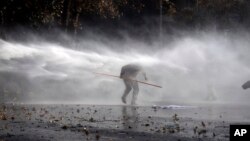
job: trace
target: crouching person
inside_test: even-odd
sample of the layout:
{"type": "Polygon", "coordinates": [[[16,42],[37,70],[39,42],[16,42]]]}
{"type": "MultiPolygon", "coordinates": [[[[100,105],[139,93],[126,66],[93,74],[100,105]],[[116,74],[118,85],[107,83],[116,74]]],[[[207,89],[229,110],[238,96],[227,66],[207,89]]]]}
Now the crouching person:
{"type": "Polygon", "coordinates": [[[142,68],[141,66],[134,64],[129,64],[124,66],[123,66],[121,70],[120,77],[121,78],[123,79],[125,85],[125,89],[123,94],[122,97],[122,102],[126,104],[126,98],[131,90],[133,89],[133,94],[132,98],[131,105],[136,105],[137,97],[138,97],[139,89],[138,82],[136,80],[137,75],[140,73],[142,73],[146,81],[147,79],[147,78],[146,74],[142,68]]]}

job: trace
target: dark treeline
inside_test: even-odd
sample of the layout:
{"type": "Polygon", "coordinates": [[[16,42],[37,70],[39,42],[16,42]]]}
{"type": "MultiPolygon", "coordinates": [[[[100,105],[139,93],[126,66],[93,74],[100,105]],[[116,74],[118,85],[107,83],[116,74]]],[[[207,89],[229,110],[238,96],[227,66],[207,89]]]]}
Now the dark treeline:
{"type": "Polygon", "coordinates": [[[84,29],[101,27],[103,30],[107,30],[116,28],[121,29],[131,26],[135,28],[141,27],[145,25],[149,28],[155,28],[155,25],[161,24],[163,28],[167,28],[175,26],[187,28],[201,28],[209,25],[216,24],[221,28],[225,28],[241,26],[246,27],[250,24],[250,5],[248,0],[1,0],[0,9],[0,25],[1,29],[13,29],[13,27],[24,27],[36,31],[45,30],[62,29],[63,31],[77,34],[86,31],[84,29]]]}

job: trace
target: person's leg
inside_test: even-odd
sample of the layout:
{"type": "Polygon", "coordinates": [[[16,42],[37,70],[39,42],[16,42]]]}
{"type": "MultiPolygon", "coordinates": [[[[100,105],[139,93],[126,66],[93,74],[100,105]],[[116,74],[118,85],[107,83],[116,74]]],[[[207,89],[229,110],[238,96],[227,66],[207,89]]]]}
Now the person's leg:
{"type": "Polygon", "coordinates": [[[129,93],[130,92],[132,88],[131,87],[131,82],[128,80],[124,80],[125,87],[126,87],[122,96],[122,102],[125,103],[126,103],[126,98],[129,93]]]}
{"type": "Polygon", "coordinates": [[[131,105],[136,105],[136,101],[138,96],[139,90],[138,82],[134,81],[133,82],[133,86],[132,84],[133,90],[133,95],[131,105]]]}

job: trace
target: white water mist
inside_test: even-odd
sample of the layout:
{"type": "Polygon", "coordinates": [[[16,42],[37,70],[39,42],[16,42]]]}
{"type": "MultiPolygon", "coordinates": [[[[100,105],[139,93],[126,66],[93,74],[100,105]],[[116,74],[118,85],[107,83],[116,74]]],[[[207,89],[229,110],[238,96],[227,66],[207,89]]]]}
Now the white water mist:
{"type": "Polygon", "coordinates": [[[44,41],[39,42],[36,40],[23,43],[0,40],[0,85],[7,94],[5,94],[5,101],[11,101],[15,97],[16,101],[32,103],[71,103],[94,104],[121,104],[120,98],[124,89],[123,82],[119,79],[102,76],[98,76],[92,73],[97,72],[119,75],[121,67],[128,63],[139,63],[143,65],[148,76],[150,82],[163,86],[162,90],[145,85],[140,85],[139,103],[159,101],[172,102],[172,101],[185,102],[199,102],[206,101],[210,94],[214,96],[213,101],[227,103],[247,103],[250,96],[250,92],[241,88],[241,84],[250,79],[250,66],[249,59],[250,47],[249,35],[246,33],[237,35],[214,32],[205,33],[201,32],[182,36],[170,41],[163,43],[163,47],[160,48],[158,42],[154,41],[150,44],[130,39],[125,41],[109,40],[109,42],[102,42],[97,35],[95,39],[83,38],[82,41],[77,43],[81,48],[76,51],[73,47],[44,41]],[[123,51],[112,48],[123,48],[123,51]]]}

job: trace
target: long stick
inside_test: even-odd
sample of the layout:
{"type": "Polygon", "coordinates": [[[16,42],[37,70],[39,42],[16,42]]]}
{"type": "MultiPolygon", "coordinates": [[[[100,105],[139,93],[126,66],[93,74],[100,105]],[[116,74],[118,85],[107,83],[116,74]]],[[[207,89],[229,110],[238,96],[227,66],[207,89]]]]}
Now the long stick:
{"type": "MultiPolygon", "coordinates": [[[[137,81],[139,83],[141,83],[152,86],[160,88],[163,88],[161,86],[149,83],[137,80],[132,79],[130,80],[137,81]]],[[[94,72],[95,74],[109,76],[119,78],[121,78],[119,76],[108,74],[100,73],[94,72]]]]}

